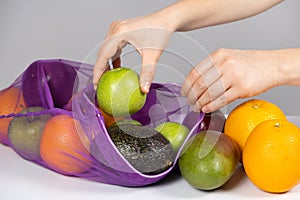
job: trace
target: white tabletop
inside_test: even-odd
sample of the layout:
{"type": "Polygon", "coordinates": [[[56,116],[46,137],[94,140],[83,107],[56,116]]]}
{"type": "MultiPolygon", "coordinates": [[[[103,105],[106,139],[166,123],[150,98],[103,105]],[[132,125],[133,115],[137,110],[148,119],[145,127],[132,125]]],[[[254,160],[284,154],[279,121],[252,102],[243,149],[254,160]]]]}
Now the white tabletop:
{"type": "MultiPolygon", "coordinates": [[[[249,199],[279,199],[296,200],[300,199],[300,185],[294,188],[290,191],[286,193],[278,195],[264,192],[255,187],[246,176],[241,165],[237,170],[233,177],[222,187],[216,190],[208,192],[197,190],[190,186],[178,173],[174,173],[154,185],[144,187],[130,188],[105,184],[79,178],[64,176],[23,159],[9,147],[0,144],[0,156],[1,160],[0,169],[0,200],[14,200],[18,199],[31,200],[69,200],[101,200],[117,199],[128,200],[141,199],[145,200],[150,199],[190,199],[213,200],[218,199],[223,200],[227,198],[240,200],[249,199]]],[[[288,118],[300,127],[300,118],[292,117],[288,118]]]]}

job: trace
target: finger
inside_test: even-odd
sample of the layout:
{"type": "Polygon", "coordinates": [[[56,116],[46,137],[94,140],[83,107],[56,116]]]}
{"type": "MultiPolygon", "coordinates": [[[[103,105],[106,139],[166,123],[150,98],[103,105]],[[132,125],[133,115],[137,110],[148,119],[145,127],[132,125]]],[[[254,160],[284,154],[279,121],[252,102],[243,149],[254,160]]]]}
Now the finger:
{"type": "Polygon", "coordinates": [[[194,67],[193,68],[186,78],[182,86],[181,93],[182,96],[187,96],[187,95],[192,87],[195,83],[195,81],[199,79],[200,76],[212,67],[214,66],[213,63],[209,57],[208,57],[194,67]]]}
{"type": "Polygon", "coordinates": [[[224,93],[214,100],[210,102],[204,106],[202,108],[202,112],[207,113],[209,113],[217,110],[225,106],[230,103],[239,98],[238,93],[234,91],[234,89],[233,88],[229,88],[229,89],[224,92],[226,93],[224,93]]]}
{"type": "Polygon", "coordinates": [[[111,37],[115,33],[118,26],[119,23],[120,25],[121,21],[122,20],[116,20],[112,22],[109,27],[106,37],[107,38],[111,37]]]}
{"type": "Polygon", "coordinates": [[[108,67],[108,60],[118,53],[118,52],[122,47],[126,45],[126,43],[122,35],[117,35],[119,36],[115,36],[108,39],[101,45],[99,50],[98,55],[96,62],[94,66],[93,75],[93,80],[94,88],[95,88],[101,76],[108,67]]]}
{"type": "Polygon", "coordinates": [[[110,54],[113,54],[108,52],[110,51],[114,51],[115,50],[110,48],[112,47],[104,44],[103,43],[99,50],[98,55],[96,62],[94,66],[93,73],[93,82],[94,86],[97,85],[98,82],[100,78],[103,73],[108,67],[108,61],[110,58],[110,54]],[[105,49],[103,48],[109,48],[109,50],[105,49]]]}
{"type": "Polygon", "coordinates": [[[191,88],[186,95],[187,99],[187,103],[190,105],[194,105],[195,104],[197,100],[209,86],[209,84],[208,86],[202,76],[199,76],[199,77],[194,83],[191,88]]]}
{"type": "Polygon", "coordinates": [[[143,50],[142,53],[142,68],[140,76],[140,85],[142,92],[147,93],[148,93],[152,82],[154,78],[156,66],[159,59],[161,53],[160,50],[153,50],[147,49],[149,50],[143,50]]]}
{"type": "Polygon", "coordinates": [[[225,85],[222,80],[221,78],[220,78],[205,90],[202,94],[197,100],[195,104],[193,106],[193,110],[196,111],[200,111],[204,106],[218,98],[223,95],[229,86],[225,85]]]}
{"type": "Polygon", "coordinates": [[[98,82],[101,76],[104,72],[105,71],[109,68],[108,67],[107,61],[103,61],[103,58],[98,58],[94,67],[93,72],[93,81],[94,89],[98,88],[97,87],[98,82]],[[105,65],[104,63],[105,63],[106,63],[105,65]],[[104,65],[103,67],[103,63],[104,65]]]}
{"type": "Polygon", "coordinates": [[[211,67],[213,68],[207,69],[209,70],[203,73],[194,83],[188,92],[186,96],[187,96],[187,100],[190,105],[194,105],[199,98],[199,97],[203,95],[203,93],[217,81],[221,76],[216,67],[211,67]]]}

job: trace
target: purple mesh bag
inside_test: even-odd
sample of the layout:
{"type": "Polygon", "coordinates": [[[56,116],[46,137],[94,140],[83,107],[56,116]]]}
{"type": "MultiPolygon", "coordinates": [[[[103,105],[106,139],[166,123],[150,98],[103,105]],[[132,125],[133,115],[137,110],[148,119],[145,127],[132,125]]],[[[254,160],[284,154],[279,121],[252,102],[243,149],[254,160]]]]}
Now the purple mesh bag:
{"type": "MultiPolygon", "coordinates": [[[[31,160],[31,161],[49,169],[65,175],[79,177],[103,183],[125,186],[142,186],[154,183],[162,179],[174,169],[185,142],[177,152],[173,163],[171,167],[161,173],[154,175],[145,175],[136,170],[120,153],[110,138],[105,125],[104,118],[97,106],[96,96],[91,81],[93,66],[88,64],[59,59],[52,60],[39,60],[33,63],[7,88],[0,92],[0,96],[5,94],[11,88],[19,88],[18,102],[24,99],[25,107],[39,106],[45,108],[40,111],[21,113],[15,112],[19,103],[17,103],[14,112],[10,113],[0,113],[0,121],[27,116],[41,116],[47,114],[52,117],[58,115],[68,115],[76,120],[77,128],[77,133],[82,140],[88,140],[88,145],[84,145],[90,155],[88,155],[75,149],[73,150],[80,155],[85,156],[89,162],[83,164],[89,167],[83,172],[77,173],[65,173],[54,168],[41,159],[31,160]]],[[[149,93],[144,107],[139,111],[128,118],[138,120],[142,125],[154,128],[159,124],[166,121],[172,121],[180,123],[188,127],[191,131],[185,141],[187,141],[194,134],[198,133],[201,129],[200,124],[204,117],[204,113],[195,113],[186,103],[185,98],[180,96],[181,85],[176,83],[167,83],[165,84],[153,83],[149,93]]],[[[79,159],[68,152],[60,152],[80,162],[84,162],[83,159],[79,159]]],[[[13,147],[9,139],[0,139],[2,143],[13,147]]],[[[27,160],[19,150],[14,149],[19,154],[27,160]]],[[[0,133],[0,136],[4,136],[8,133],[0,133]]]]}

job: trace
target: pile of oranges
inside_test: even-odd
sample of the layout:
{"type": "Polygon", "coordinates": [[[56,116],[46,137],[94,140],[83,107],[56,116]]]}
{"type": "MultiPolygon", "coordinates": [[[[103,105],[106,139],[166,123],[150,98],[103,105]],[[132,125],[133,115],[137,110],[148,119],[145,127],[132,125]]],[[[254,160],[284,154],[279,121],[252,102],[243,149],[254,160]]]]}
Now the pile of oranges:
{"type": "Polygon", "coordinates": [[[287,120],[285,115],[279,107],[268,101],[252,99],[245,102],[239,105],[230,112],[225,123],[224,132],[226,134],[236,141],[239,147],[242,157],[241,161],[248,177],[256,186],[262,190],[272,193],[281,193],[289,191],[300,182],[300,129],[295,125],[287,120]]]}
{"type": "MultiPolygon", "coordinates": [[[[85,135],[79,127],[80,123],[71,116],[64,114],[53,116],[48,120],[44,127],[40,143],[40,155],[44,163],[50,168],[61,173],[71,175],[85,172],[90,168],[92,161],[87,147],[89,146],[87,140],[84,140],[80,136],[85,135]],[[81,142],[85,141],[85,144],[81,142]]],[[[10,87],[0,92],[0,115],[6,115],[19,112],[26,107],[22,95],[20,88],[16,87],[10,87]]],[[[0,142],[7,145],[9,144],[8,137],[8,129],[12,117],[7,118],[0,118],[0,142]]]]}

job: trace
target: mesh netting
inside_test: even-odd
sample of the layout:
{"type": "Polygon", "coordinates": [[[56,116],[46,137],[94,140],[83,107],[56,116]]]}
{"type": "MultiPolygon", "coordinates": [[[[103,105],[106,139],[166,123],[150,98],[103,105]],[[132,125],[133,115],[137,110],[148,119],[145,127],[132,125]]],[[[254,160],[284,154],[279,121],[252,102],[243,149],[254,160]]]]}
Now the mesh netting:
{"type": "MultiPolygon", "coordinates": [[[[33,63],[8,87],[0,92],[0,99],[7,95],[14,90],[14,105],[5,112],[5,108],[0,115],[0,142],[11,147],[22,157],[49,169],[65,175],[85,178],[91,180],[104,183],[126,186],[141,186],[151,184],[160,180],[172,171],[176,166],[183,144],[176,154],[173,164],[167,170],[154,175],[147,175],[139,172],[124,158],[115,146],[108,133],[103,114],[98,107],[96,99],[95,91],[91,82],[93,65],[58,59],[56,60],[39,60],[33,63]],[[59,116],[67,116],[74,120],[76,135],[78,135],[84,149],[73,146],[67,150],[57,150],[53,156],[54,163],[46,162],[42,156],[30,156],[24,151],[32,151],[20,148],[13,144],[8,133],[12,127],[12,121],[17,118],[24,117],[33,121],[42,116],[48,116],[47,120],[59,116]],[[58,166],[65,165],[70,165],[74,168],[66,168],[72,170],[63,170],[55,165],[55,161],[60,162],[58,166]],[[34,110],[30,110],[31,107],[41,107],[44,109],[34,110]]],[[[174,83],[158,84],[160,83],[153,83],[143,108],[138,112],[126,118],[137,120],[144,126],[152,128],[165,121],[171,121],[181,123],[190,129],[189,135],[185,141],[194,134],[200,131],[200,124],[204,117],[202,113],[195,113],[186,103],[186,99],[180,96],[181,85],[174,83]]],[[[21,143],[26,140],[32,141],[25,132],[20,142],[21,143]]],[[[7,106],[0,102],[1,106],[7,106]]],[[[57,137],[55,132],[53,136],[57,137]]]]}

